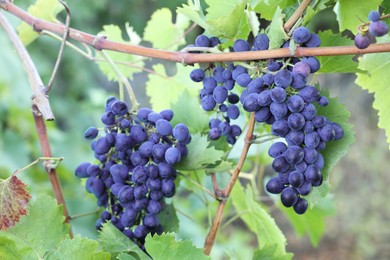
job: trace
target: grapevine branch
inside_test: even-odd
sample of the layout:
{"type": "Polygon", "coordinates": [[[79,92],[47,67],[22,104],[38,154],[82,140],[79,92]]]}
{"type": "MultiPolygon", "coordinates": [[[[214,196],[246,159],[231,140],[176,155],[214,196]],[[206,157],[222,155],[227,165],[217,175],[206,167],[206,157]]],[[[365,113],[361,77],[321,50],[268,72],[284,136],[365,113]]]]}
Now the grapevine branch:
{"type": "MultiPolygon", "coordinates": [[[[239,61],[256,60],[275,58],[314,56],[329,56],[359,54],[390,52],[390,43],[376,44],[371,44],[367,49],[359,49],[354,46],[336,46],[328,47],[306,48],[298,47],[293,55],[288,48],[275,49],[259,51],[223,53],[216,53],[198,54],[183,52],[168,51],[116,42],[108,40],[104,37],[89,34],[75,29],[69,28],[69,38],[93,47],[98,50],[108,50],[137,55],[145,57],[154,58],[187,64],[200,63],[239,61]]],[[[8,0],[0,0],[0,7],[22,20],[34,28],[38,32],[44,30],[61,35],[65,34],[66,26],[62,24],[48,22],[35,17],[15,5],[8,0]]],[[[303,11],[299,7],[296,11],[298,14],[291,16],[299,18],[303,11]]],[[[301,3],[307,5],[307,0],[301,3]]]]}
{"type": "MultiPolygon", "coordinates": [[[[43,157],[52,158],[52,155],[44,118],[47,120],[54,120],[54,116],[51,110],[49,102],[45,93],[45,88],[37,70],[31,58],[23,44],[10,23],[3,13],[0,12],[0,24],[5,30],[17,52],[27,73],[33,93],[32,102],[32,107],[33,115],[43,157]]],[[[49,166],[49,163],[45,163],[45,168],[49,176],[58,204],[62,204],[64,208],[65,222],[69,224],[69,217],[61,187],[55,168],[49,166]]],[[[71,238],[72,236],[72,230],[69,231],[71,238]]]]}
{"type": "Polygon", "coordinates": [[[15,31],[4,14],[0,12],[0,24],[4,29],[15,48],[18,55],[27,74],[29,82],[33,92],[32,99],[32,103],[37,106],[38,110],[43,116],[47,120],[54,120],[54,116],[52,111],[47,97],[45,93],[45,89],[44,85],[34,64],[29,54],[15,31]]]}

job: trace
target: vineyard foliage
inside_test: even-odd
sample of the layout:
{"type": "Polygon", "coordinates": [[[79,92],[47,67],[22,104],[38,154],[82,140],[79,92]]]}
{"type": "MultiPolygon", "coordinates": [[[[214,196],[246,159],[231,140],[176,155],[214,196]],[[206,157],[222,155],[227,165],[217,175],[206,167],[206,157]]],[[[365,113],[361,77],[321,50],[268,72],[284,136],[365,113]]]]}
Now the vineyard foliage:
{"type": "MultiPolygon", "coordinates": [[[[270,146],[282,138],[252,144],[241,169],[243,178],[239,178],[227,200],[221,227],[217,234],[214,247],[209,257],[203,253],[204,242],[221,199],[209,196],[215,186],[210,176],[217,176],[219,188],[225,187],[230,182],[230,177],[242,155],[250,114],[243,110],[236,122],[244,131],[233,146],[223,140],[211,141],[208,135],[210,118],[215,114],[201,110],[199,98],[200,84],[193,82],[189,75],[194,68],[206,69],[209,64],[181,64],[111,51],[104,51],[117,66],[117,72],[100,51],[86,51],[83,46],[74,41],[66,47],[58,78],[48,97],[57,121],[46,122],[53,155],[65,158],[56,168],[70,215],[79,215],[88,212],[92,214],[72,219],[70,225],[64,223],[63,206],[57,206],[44,167],[31,167],[15,176],[11,174],[41,156],[31,110],[31,95],[26,75],[4,31],[0,30],[1,57],[0,68],[0,182],[0,259],[219,259],[223,257],[235,259],[292,259],[294,251],[285,249],[289,241],[274,216],[275,209],[283,214],[298,236],[307,235],[312,245],[317,247],[326,229],[326,218],[335,213],[332,193],[332,169],[348,152],[349,147],[355,140],[354,128],[349,122],[351,114],[317,79],[316,74],[347,73],[356,75],[356,85],[374,95],[373,108],[378,111],[378,127],[384,129],[390,145],[390,98],[388,74],[390,70],[390,52],[360,55],[318,56],[322,68],[309,79],[311,85],[321,88],[321,94],[329,99],[329,106],[317,106],[317,112],[344,128],[344,137],[337,141],[330,141],[322,152],[325,162],[322,185],[315,188],[306,198],[310,207],[305,215],[297,215],[292,208],[284,208],[278,196],[265,192],[266,182],[276,174],[271,168],[272,160],[267,153],[270,146]],[[111,223],[105,223],[100,231],[96,231],[95,223],[103,209],[97,209],[95,197],[85,191],[86,181],[75,177],[75,168],[82,162],[94,160],[88,141],[83,138],[84,130],[91,126],[103,127],[99,119],[108,96],[119,96],[123,89],[123,82],[118,73],[128,78],[142,107],[149,107],[155,111],[171,109],[175,112],[171,124],[185,123],[191,134],[191,143],[187,144],[188,155],[174,166],[178,172],[175,196],[165,200],[166,205],[159,217],[165,233],[146,236],[144,248],[139,248],[111,223]],[[70,228],[75,236],[70,237],[70,228]]],[[[112,21],[103,17],[99,23],[83,24],[88,18],[119,10],[105,9],[109,2],[93,3],[95,13],[88,12],[89,4],[85,2],[67,1],[75,22],[70,26],[93,34],[102,35],[112,41],[172,51],[180,51],[193,42],[198,34],[219,37],[222,48],[210,52],[228,52],[236,39],[246,39],[251,42],[258,33],[265,33],[270,40],[269,49],[279,49],[292,35],[283,27],[300,5],[293,0],[189,0],[164,7],[160,2],[150,13],[150,18],[142,24],[132,24],[133,20],[126,17],[112,21]]],[[[366,22],[368,13],[374,9],[389,13],[390,6],[386,0],[361,0],[358,5],[353,0],[314,0],[291,30],[303,25],[317,33],[323,46],[351,46],[359,24],[366,22]],[[332,12],[334,27],[318,30],[318,21],[325,12],[332,12]]],[[[0,11],[10,19],[34,60],[44,82],[49,79],[59,45],[58,41],[44,33],[40,34],[8,13],[0,11]]],[[[28,10],[31,15],[50,22],[57,22],[65,18],[64,7],[56,0],[38,0],[29,7],[29,1],[15,1],[16,5],[28,10]]],[[[257,123],[253,135],[260,137],[271,133],[271,126],[257,123]]],[[[140,19],[136,6],[132,5],[126,15],[140,19]]],[[[377,39],[377,43],[390,43],[389,34],[377,39]]],[[[291,42],[290,50],[293,54],[298,46],[291,42]]],[[[126,8],[125,0],[116,8],[126,8]]],[[[125,101],[131,104],[127,95],[125,101]]]]}

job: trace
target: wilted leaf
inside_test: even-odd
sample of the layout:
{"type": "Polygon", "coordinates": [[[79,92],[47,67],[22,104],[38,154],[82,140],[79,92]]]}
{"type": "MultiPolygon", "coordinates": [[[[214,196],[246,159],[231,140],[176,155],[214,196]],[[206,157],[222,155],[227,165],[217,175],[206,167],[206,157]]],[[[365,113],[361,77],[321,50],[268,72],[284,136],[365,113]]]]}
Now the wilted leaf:
{"type": "Polygon", "coordinates": [[[20,217],[28,213],[27,208],[29,202],[30,196],[26,189],[26,185],[21,181],[14,175],[5,180],[0,180],[0,230],[5,230],[14,225],[19,221],[20,217]]]}

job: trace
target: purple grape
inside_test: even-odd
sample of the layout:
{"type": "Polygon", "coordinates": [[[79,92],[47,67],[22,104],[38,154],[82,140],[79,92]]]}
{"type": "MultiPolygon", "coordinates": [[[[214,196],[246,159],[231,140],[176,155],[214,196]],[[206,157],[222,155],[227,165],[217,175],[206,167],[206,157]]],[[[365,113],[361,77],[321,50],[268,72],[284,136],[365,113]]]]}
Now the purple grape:
{"type": "Polygon", "coordinates": [[[308,207],[308,204],[307,200],[303,198],[299,198],[295,205],[293,205],[293,207],[294,211],[298,214],[300,214],[300,215],[305,213],[308,207]]]}
{"type": "Polygon", "coordinates": [[[300,113],[293,113],[289,115],[287,120],[289,128],[296,131],[303,129],[303,128],[305,125],[305,120],[304,116],[300,113]]]}
{"type": "Polygon", "coordinates": [[[250,50],[250,46],[248,42],[245,40],[242,39],[238,39],[234,42],[233,47],[234,52],[239,52],[248,51],[250,50]]]}
{"type": "Polygon", "coordinates": [[[216,104],[215,100],[212,95],[208,95],[204,96],[201,100],[201,105],[203,109],[203,110],[208,111],[209,111],[213,110],[216,104]]]}
{"type": "Polygon", "coordinates": [[[375,22],[379,21],[381,16],[379,12],[377,11],[371,11],[368,16],[368,20],[374,22],[375,22]]]}
{"type": "Polygon", "coordinates": [[[311,35],[310,31],[305,27],[302,26],[297,28],[293,31],[292,38],[297,44],[303,44],[310,40],[311,35]]]}
{"type": "Polygon", "coordinates": [[[314,34],[312,33],[309,40],[303,44],[307,47],[319,47],[321,43],[321,41],[320,37],[316,34],[314,34]]]}
{"type": "Polygon", "coordinates": [[[290,146],[289,146],[285,152],[285,157],[288,163],[293,164],[297,164],[301,162],[304,158],[304,152],[302,148],[298,146],[294,145],[290,146]]]}
{"type": "Polygon", "coordinates": [[[302,97],[298,95],[292,95],[294,96],[290,96],[287,101],[287,106],[290,111],[294,113],[294,112],[297,113],[302,111],[304,107],[305,103],[302,97]]]}
{"type": "Polygon", "coordinates": [[[156,123],[156,132],[161,135],[163,136],[167,136],[171,134],[172,134],[172,126],[170,122],[164,119],[159,119],[156,123]]]}
{"type": "Polygon", "coordinates": [[[255,113],[255,119],[256,121],[262,123],[260,122],[265,122],[269,119],[271,115],[270,109],[267,105],[266,107],[260,107],[255,113]]]}
{"type": "Polygon", "coordinates": [[[280,182],[278,177],[273,177],[275,178],[272,178],[267,182],[266,187],[265,187],[268,192],[274,194],[278,194],[282,192],[284,188],[285,187],[283,183],[280,182]]]}
{"type": "Polygon", "coordinates": [[[282,204],[286,207],[290,207],[296,204],[298,200],[298,193],[296,189],[292,187],[286,187],[281,193],[281,200],[282,204]]]}
{"type": "Polygon", "coordinates": [[[195,46],[200,47],[210,47],[210,40],[207,36],[203,35],[200,35],[196,37],[195,42],[195,46]]]}
{"type": "Polygon", "coordinates": [[[86,162],[82,162],[84,163],[79,164],[75,170],[75,175],[80,178],[85,178],[89,177],[89,175],[87,171],[87,170],[91,164],[92,163],[86,162]]]}
{"type": "Polygon", "coordinates": [[[218,86],[214,89],[213,94],[214,100],[218,103],[222,103],[227,99],[228,95],[228,91],[225,87],[221,86],[218,86]]]}
{"type": "Polygon", "coordinates": [[[271,90],[270,95],[272,101],[278,103],[283,103],[285,100],[286,102],[287,94],[284,88],[280,87],[276,87],[271,90]]]}
{"type": "Polygon", "coordinates": [[[169,198],[173,196],[175,193],[175,185],[172,179],[163,179],[162,181],[162,185],[161,190],[165,197],[169,198]]]}
{"type": "Polygon", "coordinates": [[[304,183],[305,179],[303,173],[298,171],[292,171],[289,175],[289,183],[294,187],[298,188],[304,183]]]}
{"type": "Polygon", "coordinates": [[[227,111],[227,116],[232,119],[236,119],[238,118],[240,113],[239,109],[236,105],[232,104],[233,105],[229,105],[227,111]]]}
{"type": "Polygon", "coordinates": [[[267,50],[269,47],[269,39],[267,35],[265,34],[258,34],[255,38],[253,43],[255,50],[267,50]]]}
{"type": "Polygon", "coordinates": [[[317,72],[320,68],[320,64],[317,58],[313,57],[306,57],[308,58],[303,58],[301,61],[308,64],[310,68],[310,72],[313,73],[317,72]]]}
{"type": "Polygon", "coordinates": [[[276,172],[281,173],[287,172],[290,168],[290,164],[289,164],[284,156],[280,156],[278,157],[277,157],[273,160],[272,167],[276,172]]]}
{"type": "Polygon", "coordinates": [[[165,160],[168,164],[173,165],[179,162],[180,162],[181,158],[181,154],[179,150],[175,147],[171,147],[167,149],[165,153],[165,160]]]}
{"type": "Polygon", "coordinates": [[[287,149],[287,147],[285,143],[281,142],[274,142],[270,147],[268,151],[269,156],[273,158],[275,158],[281,156],[287,149]]]}
{"type": "Polygon", "coordinates": [[[236,82],[237,84],[242,87],[247,87],[248,85],[251,81],[252,80],[249,74],[245,73],[243,73],[238,76],[237,75],[236,82]]]}
{"type": "Polygon", "coordinates": [[[386,35],[388,32],[388,28],[387,24],[381,21],[377,21],[375,22],[371,22],[369,26],[369,33],[372,35],[376,37],[380,37],[386,35]]]}
{"type": "Polygon", "coordinates": [[[126,115],[128,111],[128,107],[126,103],[122,101],[115,101],[111,106],[111,110],[114,114],[118,116],[122,116],[126,115]]]}
{"type": "Polygon", "coordinates": [[[313,184],[321,179],[321,173],[319,169],[315,166],[313,165],[309,165],[304,173],[305,177],[305,179],[309,182],[313,184]]]}
{"type": "Polygon", "coordinates": [[[92,139],[96,138],[99,132],[99,130],[95,127],[89,127],[84,133],[84,138],[87,139],[92,139]]]}
{"type": "Polygon", "coordinates": [[[286,88],[291,85],[292,81],[292,77],[291,72],[285,69],[283,69],[276,73],[274,78],[274,82],[277,87],[286,88]]]}
{"type": "Polygon", "coordinates": [[[275,136],[285,137],[289,131],[290,130],[288,125],[287,120],[283,119],[279,119],[274,122],[271,127],[272,134],[277,135],[275,136]]]}

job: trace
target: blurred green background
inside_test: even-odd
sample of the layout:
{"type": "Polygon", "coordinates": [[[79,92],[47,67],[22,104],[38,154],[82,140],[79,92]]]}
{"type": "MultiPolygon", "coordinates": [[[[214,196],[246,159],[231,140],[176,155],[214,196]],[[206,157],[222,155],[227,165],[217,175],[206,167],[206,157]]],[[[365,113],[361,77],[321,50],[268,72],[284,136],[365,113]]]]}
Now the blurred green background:
{"type": "MultiPolygon", "coordinates": [[[[352,114],[350,122],[355,126],[357,140],[349,152],[334,169],[331,175],[332,190],[336,211],[335,215],[327,219],[326,232],[318,247],[312,247],[307,237],[298,237],[287,220],[278,210],[272,212],[288,240],[288,251],[294,252],[296,259],[390,259],[390,230],[388,226],[390,219],[390,207],[388,201],[390,190],[387,186],[390,182],[389,165],[390,154],[383,130],[377,128],[377,112],[372,109],[373,97],[354,84],[355,76],[347,74],[330,74],[317,77],[322,87],[329,89],[331,96],[337,96],[352,114]]],[[[90,126],[98,124],[107,96],[117,93],[117,85],[108,81],[100,71],[97,65],[66,47],[58,76],[50,96],[51,104],[56,117],[56,122],[48,122],[49,134],[54,156],[63,156],[64,160],[59,166],[58,171],[71,215],[94,211],[96,203],[92,196],[87,196],[82,183],[73,175],[73,170],[79,163],[93,159],[89,149],[89,144],[83,138],[83,131],[90,126]]],[[[30,108],[31,91],[22,67],[4,32],[0,30],[1,57],[0,62],[0,177],[5,178],[17,169],[21,168],[41,155],[30,108]]],[[[104,24],[116,24],[123,28],[126,21],[141,35],[150,15],[160,7],[169,7],[172,11],[186,0],[158,1],[111,1],[107,0],[91,1],[67,0],[72,13],[72,27],[94,34],[98,33],[104,24]]],[[[42,77],[45,83],[49,79],[60,43],[48,37],[41,37],[28,47],[42,77]]],[[[21,174],[21,178],[27,183],[34,198],[39,193],[52,194],[51,187],[42,165],[31,168],[21,174]]],[[[72,221],[74,232],[91,237],[96,237],[94,223],[97,218],[96,214],[88,217],[78,218],[72,221]]],[[[325,10],[313,21],[312,28],[316,30],[333,29],[337,28],[335,16],[330,10],[325,10]]],[[[141,72],[135,75],[133,83],[143,105],[148,105],[148,100],[144,93],[146,74],[141,72]]],[[[250,244],[253,237],[243,230],[233,239],[219,237],[223,240],[229,240],[229,244],[250,244]]],[[[197,29],[186,37],[187,42],[193,42],[194,37],[202,31],[197,29]]],[[[34,1],[16,0],[15,3],[25,8],[34,1]]],[[[202,246],[203,237],[199,236],[194,239],[197,246],[202,246]]],[[[222,242],[216,249],[222,252],[214,254],[219,257],[223,254],[222,242]]],[[[15,26],[20,22],[13,17],[8,16],[15,26]]],[[[64,21],[64,15],[60,14],[59,19],[64,21]]],[[[192,207],[202,206],[193,204],[192,207]]]]}

